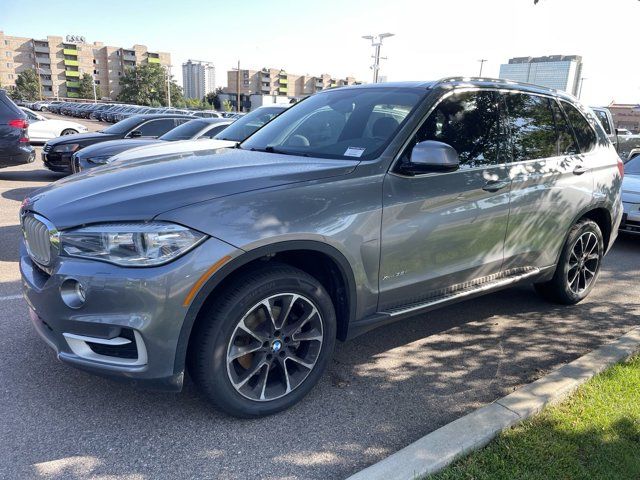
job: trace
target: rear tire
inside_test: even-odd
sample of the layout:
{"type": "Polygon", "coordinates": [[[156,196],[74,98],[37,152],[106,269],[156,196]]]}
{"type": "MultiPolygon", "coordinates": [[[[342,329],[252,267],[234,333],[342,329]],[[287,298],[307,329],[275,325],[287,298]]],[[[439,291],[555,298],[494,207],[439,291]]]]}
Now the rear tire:
{"type": "Polygon", "coordinates": [[[553,302],[568,305],[576,304],[583,300],[590,292],[595,284],[599,275],[604,251],[604,243],[602,233],[599,227],[594,221],[587,219],[582,219],[571,228],[561,254],[553,277],[550,281],[533,285],[537,292],[544,298],[553,302]]]}
{"type": "Polygon", "coordinates": [[[287,409],[302,399],[320,379],[332,356],[336,337],[336,318],[333,304],[329,295],[317,280],[303,271],[286,265],[273,263],[239,277],[221,292],[216,292],[215,300],[203,313],[191,336],[189,348],[188,365],[191,376],[204,394],[213,404],[230,415],[246,418],[265,416],[287,409]]]}
{"type": "Polygon", "coordinates": [[[66,129],[61,132],[61,136],[72,135],[70,134],[75,134],[79,133],[79,132],[73,129],[66,129]]]}

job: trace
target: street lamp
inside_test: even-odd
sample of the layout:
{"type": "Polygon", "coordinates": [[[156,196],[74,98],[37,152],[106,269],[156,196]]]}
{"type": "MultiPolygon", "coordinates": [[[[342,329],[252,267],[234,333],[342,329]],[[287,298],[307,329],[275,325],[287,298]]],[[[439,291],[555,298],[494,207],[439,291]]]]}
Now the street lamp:
{"type": "Polygon", "coordinates": [[[376,35],[370,35],[362,36],[363,39],[371,40],[371,44],[374,48],[374,55],[371,57],[374,58],[374,63],[371,67],[373,70],[373,83],[378,83],[379,73],[379,64],[381,59],[388,59],[385,57],[380,57],[380,51],[383,39],[389,37],[394,36],[394,33],[384,33],[376,35]]]}
{"type": "Polygon", "coordinates": [[[481,59],[477,61],[481,64],[480,65],[479,77],[482,77],[483,65],[486,61],[487,63],[487,59],[481,59]]]}
{"type": "Polygon", "coordinates": [[[584,82],[587,78],[585,77],[581,77],[580,80],[580,84],[578,94],[578,99],[580,99],[581,98],[582,90],[584,82]]]}
{"type": "Polygon", "coordinates": [[[171,70],[172,65],[167,65],[167,105],[170,109],[171,105],[171,95],[170,91],[171,85],[171,70]]]}

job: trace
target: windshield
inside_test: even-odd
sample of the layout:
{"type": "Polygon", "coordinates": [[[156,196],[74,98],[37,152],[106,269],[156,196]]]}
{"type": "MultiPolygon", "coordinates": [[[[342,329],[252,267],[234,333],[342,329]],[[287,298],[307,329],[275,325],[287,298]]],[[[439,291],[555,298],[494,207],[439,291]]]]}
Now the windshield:
{"type": "Polygon", "coordinates": [[[268,122],[281,113],[286,110],[284,107],[261,107],[241,117],[213,138],[220,140],[226,140],[240,142],[244,140],[251,135],[268,122]]]}
{"type": "Polygon", "coordinates": [[[114,124],[101,131],[101,133],[110,134],[120,134],[127,133],[135,127],[140,123],[140,118],[136,116],[132,116],[114,124]]]}
{"type": "Polygon", "coordinates": [[[630,175],[640,175],[640,155],[637,155],[626,163],[624,166],[624,170],[625,174],[630,175]]]}
{"type": "Polygon", "coordinates": [[[377,88],[336,89],[310,97],[280,116],[241,144],[242,149],[336,159],[357,158],[364,160],[376,158],[384,149],[412,110],[424,96],[427,91],[410,88],[381,87],[377,88]]]}
{"type": "Polygon", "coordinates": [[[194,138],[194,136],[207,126],[210,123],[202,120],[191,120],[173,129],[158,138],[161,140],[170,141],[188,140],[194,138]]]}

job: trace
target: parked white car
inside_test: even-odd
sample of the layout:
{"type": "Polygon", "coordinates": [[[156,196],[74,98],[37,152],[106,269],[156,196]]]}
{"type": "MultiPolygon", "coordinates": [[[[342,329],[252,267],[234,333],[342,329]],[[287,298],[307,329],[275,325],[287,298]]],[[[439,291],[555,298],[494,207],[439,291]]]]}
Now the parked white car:
{"type": "Polygon", "coordinates": [[[42,115],[22,106],[21,108],[27,114],[29,125],[28,130],[28,134],[31,142],[45,142],[54,138],[65,135],[88,132],[88,128],[80,124],[71,121],[48,119],[42,115]]]}

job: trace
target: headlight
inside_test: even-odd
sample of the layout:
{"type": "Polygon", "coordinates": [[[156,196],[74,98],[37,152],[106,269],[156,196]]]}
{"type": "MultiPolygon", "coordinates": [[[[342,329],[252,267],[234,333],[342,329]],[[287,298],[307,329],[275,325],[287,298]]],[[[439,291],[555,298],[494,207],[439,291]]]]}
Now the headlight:
{"type": "Polygon", "coordinates": [[[53,150],[56,152],[61,153],[67,153],[76,151],[79,147],[79,144],[64,144],[66,145],[61,145],[55,146],[53,150]]]}
{"type": "Polygon", "coordinates": [[[104,164],[109,163],[108,160],[111,156],[109,155],[105,155],[107,156],[100,156],[88,158],[87,159],[88,162],[91,163],[100,165],[104,164]]]}
{"type": "Polygon", "coordinates": [[[123,266],[130,266],[139,267],[160,265],[175,259],[188,251],[205,239],[206,235],[183,226],[169,223],[161,222],[141,223],[119,223],[95,225],[67,231],[60,232],[60,252],[64,255],[104,261],[123,266]]]}

